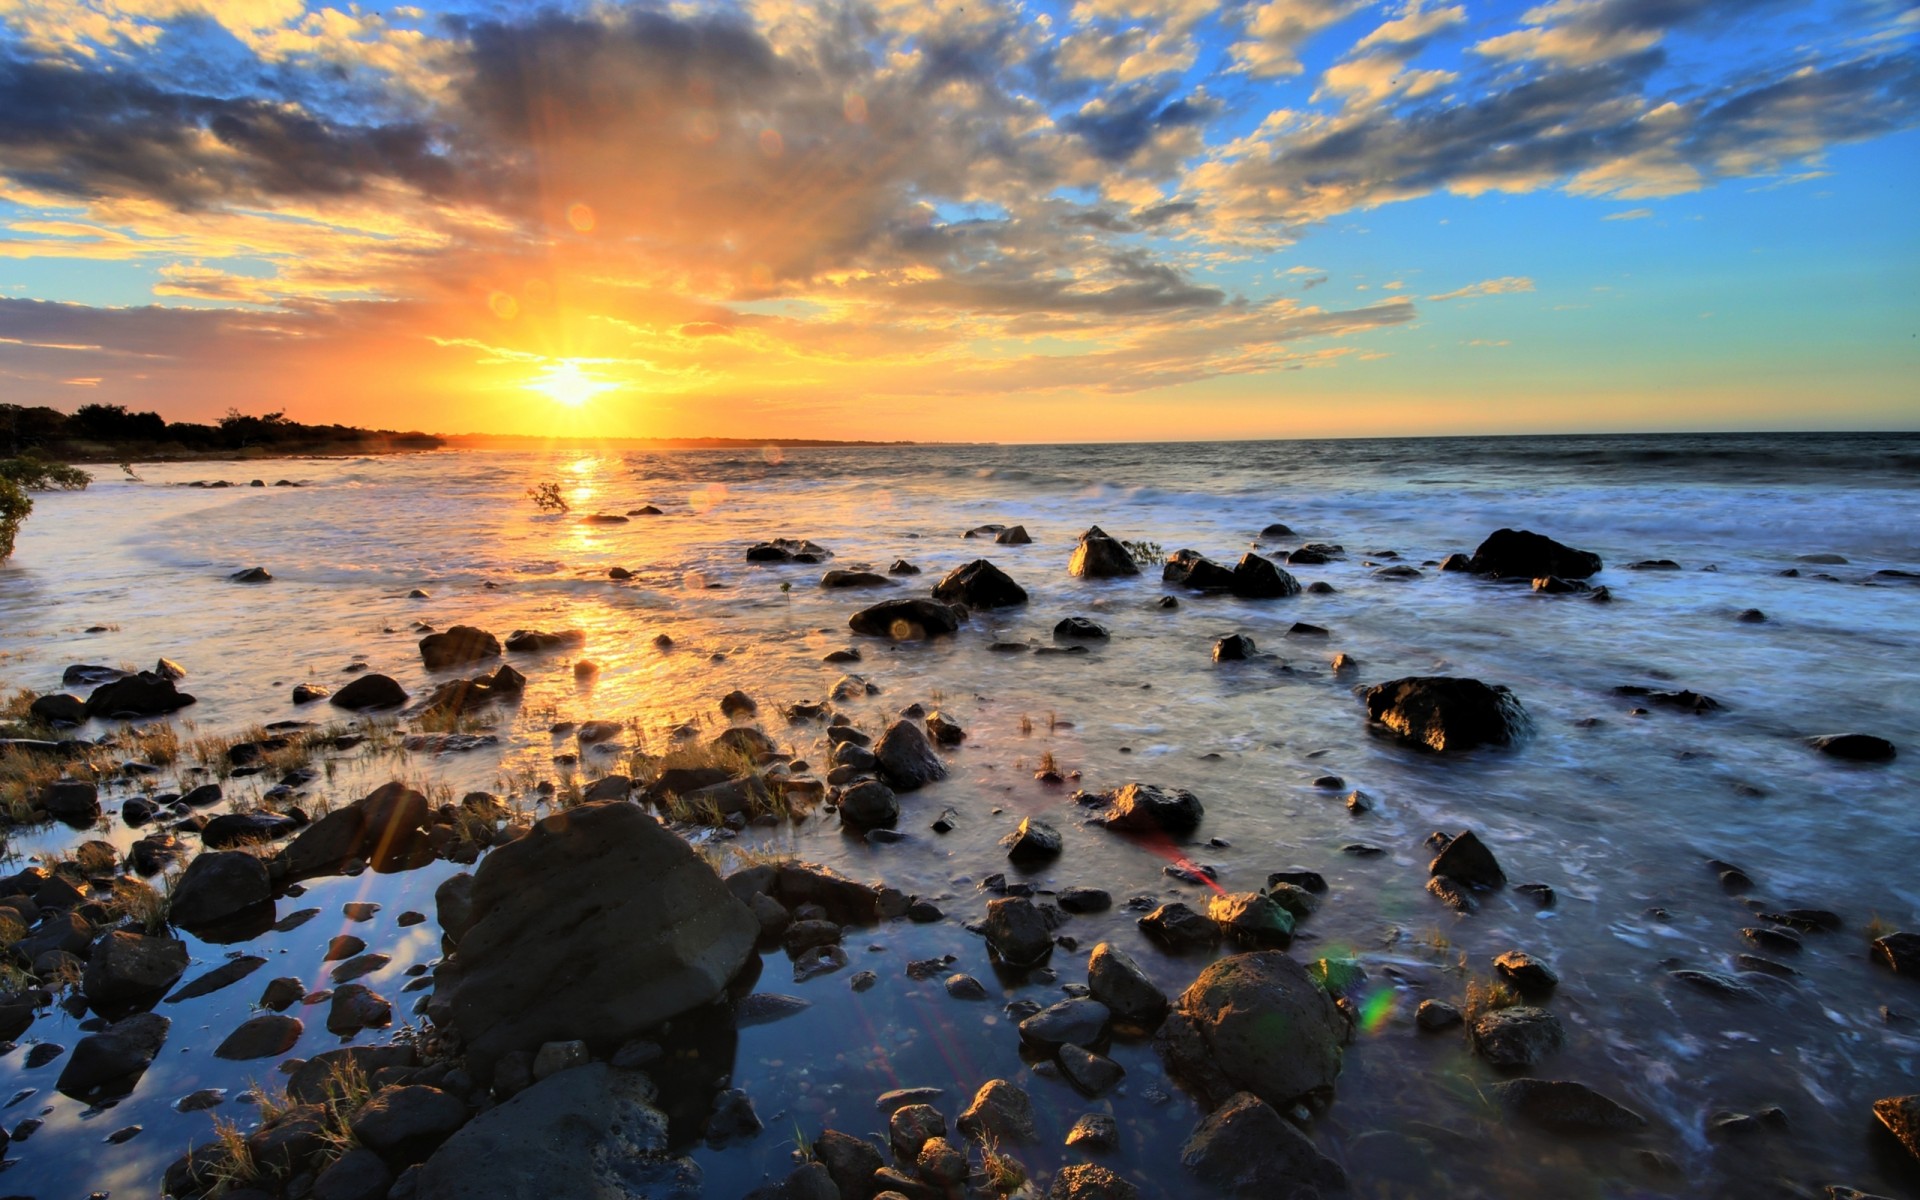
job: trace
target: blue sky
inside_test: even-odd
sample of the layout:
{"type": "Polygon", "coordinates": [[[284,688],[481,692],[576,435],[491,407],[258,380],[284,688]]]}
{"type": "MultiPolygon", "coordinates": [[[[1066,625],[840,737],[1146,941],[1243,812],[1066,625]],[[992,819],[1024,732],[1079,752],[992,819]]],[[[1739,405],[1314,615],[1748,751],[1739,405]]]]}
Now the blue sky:
{"type": "Polygon", "coordinates": [[[523,433],[552,427],[555,401],[614,433],[888,436],[1267,436],[1678,428],[1913,428],[1920,425],[1920,228],[1910,199],[1920,188],[1920,5],[1882,0],[1552,0],[1539,4],[1341,0],[978,2],[943,10],[917,3],[336,8],[293,0],[0,0],[0,384],[15,403],[122,403],[179,418],[280,407],[306,418],[523,433]]]}

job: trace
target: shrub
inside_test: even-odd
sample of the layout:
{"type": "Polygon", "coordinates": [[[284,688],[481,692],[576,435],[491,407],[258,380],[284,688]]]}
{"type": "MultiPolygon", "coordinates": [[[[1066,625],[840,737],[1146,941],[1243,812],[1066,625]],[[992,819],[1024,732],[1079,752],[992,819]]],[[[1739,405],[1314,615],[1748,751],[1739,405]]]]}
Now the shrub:
{"type": "Polygon", "coordinates": [[[526,493],[536,506],[544,511],[564,513],[571,509],[561,492],[559,485],[551,480],[531,486],[526,493]]]}
{"type": "Polygon", "coordinates": [[[32,501],[21,487],[9,479],[0,476],[0,561],[7,559],[12,554],[19,525],[32,510],[32,501]]]}

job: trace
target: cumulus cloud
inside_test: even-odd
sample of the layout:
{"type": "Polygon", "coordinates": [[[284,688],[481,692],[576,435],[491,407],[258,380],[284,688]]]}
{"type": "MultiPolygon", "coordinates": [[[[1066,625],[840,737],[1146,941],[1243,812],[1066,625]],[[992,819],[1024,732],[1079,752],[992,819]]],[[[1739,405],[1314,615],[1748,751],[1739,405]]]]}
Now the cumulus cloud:
{"type": "Polygon", "coordinates": [[[1428,296],[1429,301],[1439,302],[1472,297],[1528,292],[1536,290],[1532,278],[1517,276],[1507,276],[1482,281],[1447,292],[1428,296]]]}

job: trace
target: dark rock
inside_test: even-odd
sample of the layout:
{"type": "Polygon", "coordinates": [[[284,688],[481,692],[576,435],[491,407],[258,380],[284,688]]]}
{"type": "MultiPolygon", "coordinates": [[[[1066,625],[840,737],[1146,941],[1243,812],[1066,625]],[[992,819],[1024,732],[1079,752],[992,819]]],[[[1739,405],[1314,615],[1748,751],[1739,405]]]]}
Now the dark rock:
{"type": "Polygon", "coordinates": [[[1527,728],[1527,717],[1519,702],[1508,689],[1465,678],[1430,676],[1402,678],[1368,688],[1366,695],[1369,718],[1411,744],[1436,752],[1466,751],[1484,744],[1507,745],[1519,739],[1527,728]]]}
{"type": "Polygon", "coordinates": [[[329,696],[331,705],[350,711],[358,712],[394,708],[405,704],[409,697],[405,689],[395,680],[383,674],[372,673],[359,676],[329,696]]]}
{"type": "Polygon", "coordinates": [[[1022,1043],[1049,1054],[1065,1044],[1088,1046],[1096,1044],[1103,1038],[1111,1011],[1097,1000],[1086,998],[1071,998],[1050,1006],[1020,1021],[1018,1028],[1022,1043]]]}
{"type": "Polygon", "coordinates": [[[337,1088],[342,1073],[361,1074],[371,1079],[385,1071],[395,1071],[416,1066],[417,1058],[412,1045],[401,1044],[353,1046],[319,1052],[301,1062],[288,1078],[286,1089],[289,1099],[301,1104],[317,1104],[326,1101],[337,1088]]]}
{"type": "Polygon", "coordinates": [[[484,1082],[495,1059],[509,1051],[583,1037],[616,1044],[717,997],[751,953],[760,924],[692,849],[637,807],[623,802],[603,802],[559,812],[536,823],[527,835],[490,853],[474,874],[469,928],[460,936],[454,958],[440,971],[435,997],[468,1047],[469,1063],[484,1082]]]}
{"type": "Polygon", "coordinates": [[[1597,555],[1569,547],[1537,533],[1504,528],[1494,532],[1478,547],[1467,566],[1472,573],[1500,578],[1522,578],[1531,580],[1544,576],[1557,576],[1564,579],[1586,579],[1602,569],[1602,561],[1597,555]]]}
{"type": "Polygon", "coordinates": [[[889,1143],[904,1160],[914,1160],[928,1141],[936,1137],[943,1137],[947,1130],[945,1118],[936,1108],[924,1103],[913,1103],[896,1108],[889,1117],[889,1143]]]}
{"type": "Polygon", "coordinates": [[[1036,818],[1023,818],[1016,830],[1001,839],[1000,844],[1007,847],[1008,860],[1018,863],[1030,863],[1049,860],[1058,857],[1062,848],[1061,836],[1053,826],[1036,818]]]}
{"type": "Polygon", "coordinates": [[[812,1145],[815,1159],[825,1167],[843,1200],[873,1200],[872,1175],[886,1164],[878,1149],[864,1139],[829,1129],[822,1132],[812,1145]]]}
{"type": "Polygon", "coordinates": [[[747,561],[758,562],[773,562],[818,563],[833,557],[833,552],[807,539],[796,539],[781,537],[749,547],[745,555],[747,561]]]}
{"type": "Polygon", "coordinates": [[[1845,761],[1860,762],[1884,762],[1893,760],[1898,752],[1893,744],[1885,739],[1871,735],[1855,733],[1819,736],[1809,739],[1809,744],[1822,753],[1845,761]]]}
{"type": "Polygon", "coordinates": [[[223,849],[243,844],[267,842],[293,833],[302,827],[302,823],[281,814],[259,810],[250,812],[222,814],[211,819],[201,830],[202,845],[210,849],[223,849]]]}
{"type": "Polygon", "coordinates": [[[947,769],[929,743],[926,735],[920,726],[903,718],[890,726],[873,749],[877,768],[882,778],[896,791],[912,791],[946,777],[947,769]]]}
{"type": "Polygon", "coordinates": [[[272,581],[274,577],[263,567],[256,566],[230,573],[229,580],[233,582],[247,584],[259,584],[272,581]]]}
{"type": "Polygon", "coordinates": [[[1109,892],[1096,888],[1075,886],[1065,889],[1058,893],[1056,900],[1060,908],[1069,913],[1082,914],[1105,911],[1111,907],[1112,898],[1109,892]]]}
{"type": "Polygon", "coordinates": [[[950,604],[964,604],[970,609],[992,609],[1024,605],[1029,600],[1026,591],[988,560],[978,559],[952,571],[935,586],[933,593],[935,599],[950,604]]]}
{"type": "Polygon", "coordinates": [[[424,795],[395,781],[346,806],[330,812],[306,827],[280,855],[288,878],[295,880],[339,872],[352,860],[366,860],[378,870],[391,871],[422,865],[434,857],[425,832],[433,813],[424,795]]]}
{"type": "Polygon", "coordinates": [[[39,794],[39,806],[52,818],[75,828],[87,828],[99,819],[101,811],[96,784],[84,780],[60,779],[48,783],[39,794]]]}
{"type": "Polygon", "coordinates": [[[581,646],[585,640],[585,632],[580,630],[545,631],[516,629],[510,632],[504,643],[504,647],[508,652],[525,653],[541,653],[581,646]]]}
{"type": "Polygon", "coordinates": [[[1421,1001],[1416,1012],[1416,1024],[1422,1031],[1435,1032],[1457,1027],[1464,1023],[1464,1016],[1455,1006],[1439,1000],[1428,998],[1421,1001]]]}
{"type": "Polygon", "coordinates": [[[1920,980],[1920,934],[1909,932],[1894,932],[1874,940],[1871,944],[1872,957],[1874,961],[1892,970],[1897,974],[1911,979],[1920,980]]]}
{"type": "Polygon", "coordinates": [[[1160,906],[1138,920],[1138,926],[1150,937],[1175,952],[1213,947],[1219,939],[1219,930],[1213,921],[1178,901],[1160,906]]]}
{"type": "Polygon", "coordinates": [[[1161,832],[1179,834],[1188,833],[1197,828],[1204,816],[1204,807],[1192,791],[1176,788],[1164,788],[1151,784],[1132,782],[1098,797],[1106,807],[1099,820],[1108,829],[1128,833],[1149,834],[1161,832]]]}
{"type": "Polygon", "coordinates": [[[958,1117],[957,1126],[961,1132],[975,1139],[993,1138],[1013,1142],[1032,1142],[1036,1136],[1031,1098],[1022,1089],[1002,1079],[991,1079],[978,1090],[969,1106],[958,1117]]]}
{"type": "Polygon", "coordinates": [[[1234,572],[1190,549],[1180,549],[1167,559],[1162,572],[1163,581],[1202,591],[1228,591],[1233,587],[1235,579],[1234,572]]]}
{"type": "Polygon", "coordinates": [[[1728,999],[1753,999],[1759,995],[1754,988],[1736,977],[1722,973],[1689,969],[1682,969],[1669,972],[1670,977],[1712,994],[1728,999]]]}
{"type": "Polygon", "coordinates": [[[437,670],[480,662],[499,657],[501,653],[501,643],[491,633],[473,626],[455,625],[444,631],[428,634],[420,640],[418,647],[427,670],[437,670]]]}
{"type": "Polygon", "coordinates": [[[1348,1035],[1348,1023],[1335,1003],[1299,963],[1278,950],[1238,954],[1211,963],[1181,997],[1159,1031],[1160,1044],[1172,1071],[1188,1082],[1207,1104],[1222,1104],[1237,1092],[1249,1091],[1271,1104],[1287,1107],[1305,1098],[1329,1096],[1341,1065],[1341,1046],[1348,1035]]]}
{"type": "MultiPolygon", "coordinates": [[[[1097,1096],[1117,1086],[1126,1073],[1119,1065],[1075,1042],[1068,1042],[1060,1045],[1057,1052],[1057,1060],[1063,1073],[1080,1091],[1089,1096],[1097,1096]]],[[[1038,1020],[1038,1016],[1027,1020],[1038,1020]]]]}
{"type": "Polygon", "coordinates": [[[142,717],[168,714],[195,703],[195,697],[178,691],[174,679],[152,672],[141,672],[135,675],[125,676],[96,688],[89,696],[87,702],[88,714],[93,717],[142,717]]]}
{"type": "Polygon", "coordinates": [[[55,1087],[64,1094],[84,1099],[101,1089],[119,1090],[139,1077],[158,1054],[170,1028],[169,1019],[152,1013],[138,1013],[108,1025],[105,1029],[81,1039],[69,1057],[55,1087]]]}
{"type": "Polygon", "coordinates": [[[1781,926],[1759,926],[1740,929],[1741,936],[1761,949],[1777,952],[1798,952],[1802,946],[1801,938],[1794,930],[1781,926]]]}
{"type": "Polygon", "coordinates": [[[845,589],[892,586],[893,581],[886,576],[871,571],[857,570],[830,570],[822,575],[818,585],[825,589],[845,589]]]}
{"type": "Polygon", "coordinates": [[[1063,1167],[1056,1173],[1047,1194],[1047,1200],[1139,1200],[1140,1193],[1134,1185],[1108,1168],[1095,1164],[1078,1164],[1063,1167]]]}
{"type": "Polygon", "coordinates": [[[1283,883],[1290,884],[1311,893],[1324,894],[1328,889],[1325,879],[1320,873],[1303,868],[1291,868],[1269,874],[1268,887],[1283,883]]]}
{"type": "Polygon", "coordinates": [[[1209,902],[1208,915],[1227,939],[1246,947],[1256,949],[1282,948],[1291,943],[1293,932],[1293,916],[1267,894],[1255,892],[1215,895],[1209,902]]]}
{"type": "Polygon", "coordinates": [[[214,1057],[231,1060],[247,1060],[278,1056],[290,1050],[298,1041],[304,1029],[303,1022],[291,1016],[269,1013],[252,1017],[245,1021],[214,1050],[214,1057]]]}
{"type": "Polygon", "coordinates": [[[1268,599],[1290,597],[1300,593],[1302,587],[1293,576],[1259,555],[1247,552],[1233,568],[1230,590],[1234,596],[1245,599],[1268,599]]]}
{"type": "Polygon", "coordinates": [[[1139,574],[1139,568],[1133,557],[1120,541],[1109,536],[1096,525],[1081,535],[1068,565],[1068,573],[1075,578],[1106,578],[1135,576],[1139,574]]]}
{"type": "Polygon", "coordinates": [[[1449,840],[1441,851],[1431,862],[1429,868],[1431,875],[1445,877],[1474,888],[1494,888],[1505,884],[1506,878],[1494,855],[1472,831],[1468,830],[1449,840]]]}
{"type": "Polygon", "coordinates": [[[266,864],[251,853],[236,851],[205,851],[191,861],[175,886],[170,911],[171,919],[182,927],[190,930],[214,925],[272,903],[272,888],[266,864]]]}
{"type": "Polygon", "coordinates": [[[1902,1096],[1885,1098],[1874,1102],[1873,1113],[1889,1133],[1915,1158],[1920,1159],[1920,1093],[1902,1096]]]}
{"type": "Polygon", "coordinates": [[[96,1011],[159,998],[184,974],[190,960],[185,943],[169,938],[144,936],[120,929],[104,934],[92,947],[82,981],[83,992],[96,1011]]]}
{"type": "Polygon", "coordinates": [[[1121,1021],[1148,1029],[1156,1029],[1169,1008],[1166,996],[1131,956],[1107,942],[1097,944],[1088,960],[1088,984],[1092,997],[1104,1004],[1121,1021]]]}
{"type": "Polygon", "coordinates": [[[246,955],[230,960],[200,975],[165,998],[167,1003],[177,1003],[213,993],[249,976],[266,962],[265,958],[255,955],[246,955]]]}
{"type": "Polygon", "coordinates": [[[1201,1122],[1182,1150],[1181,1165],[1219,1192],[1248,1198],[1291,1197],[1298,1200],[1346,1190],[1347,1182],[1343,1168],[1320,1152],[1305,1135],[1256,1094],[1242,1091],[1229,1099],[1201,1122]]]}
{"type": "Polygon", "coordinates": [[[886,637],[896,641],[919,640],[952,634],[958,629],[959,615],[952,606],[935,600],[913,599],[888,600],[861,610],[849,617],[849,627],[853,632],[871,636],[886,637]]]}
{"type": "Polygon", "coordinates": [[[1114,1117],[1098,1113],[1087,1113],[1078,1118],[1063,1140],[1067,1146],[1089,1152],[1104,1152],[1114,1150],[1118,1145],[1119,1129],[1114,1117]]]}
{"type": "Polygon", "coordinates": [[[955,974],[948,977],[944,982],[945,989],[951,998],[968,1001],[980,1001],[988,998],[988,992],[978,979],[966,974],[955,974]]]}
{"type": "Polygon", "coordinates": [[[1554,1132],[1572,1134],[1622,1132],[1645,1127],[1645,1118],[1578,1082],[1520,1078],[1493,1084],[1493,1091],[1504,1108],[1513,1116],[1554,1132]]]}
{"type": "Polygon", "coordinates": [[[1064,619],[1057,623],[1053,630],[1053,637],[1057,640],[1105,640],[1110,638],[1110,632],[1106,627],[1088,618],[1073,616],[1064,619]]]}
{"type": "Polygon", "coordinates": [[[343,1037],[350,1036],[365,1028],[384,1028],[391,1022],[391,1005],[386,999],[365,986],[357,983],[345,983],[333,991],[326,1024],[329,1032],[343,1037]]]}
{"type": "Polygon", "coordinates": [[[843,819],[853,824],[865,826],[876,826],[889,824],[898,818],[900,809],[894,790],[878,780],[863,780],[846,789],[840,796],[840,811],[843,819]]]}
{"type": "MultiPolygon", "coordinates": [[[[308,1195],[310,1200],[386,1200],[394,1181],[390,1170],[380,1156],[369,1149],[355,1148],[347,1151],[320,1173],[308,1195]]],[[[228,1197],[236,1194],[229,1190],[228,1197]]]]}
{"type": "Polygon", "coordinates": [[[1004,897],[988,902],[985,933],[989,947],[1000,960],[1011,966],[1022,967],[1035,965],[1047,957],[1052,948],[1052,926],[1040,910],[1024,897],[1004,897]]]}
{"type": "Polygon", "coordinates": [[[906,560],[900,559],[893,562],[888,569],[888,575],[905,576],[922,574],[921,568],[906,560]]]}
{"type": "Polygon", "coordinates": [[[1661,690],[1638,685],[1622,685],[1613,689],[1615,694],[1644,699],[1656,705],[1678,709],[1700,715],[1720,710],[1723,706],[1711,697],[1689,690],[1661,690]]]}
{"type": "Polygon", "coordinates": [[[88,719],[87,704],[77,697],[63,693],[54,693],[36,697],[28,707],[31,716],[50,725],[61,725],[70,726],[82,724],[88,719]]]}
{"type": "Polygon", "coordinates": [[[960,745],[967,737],[966,730],[937,711],[925,717],[925,724],[928,735],[938,744],[944,746],[960,745]]]}
{"type": "Polygon", "coordinates": [[[1221,638],[1215,643],[1212,653],[1213,662],[1245,661],[1253,657],[1258,649],[1254,641],[1250,636],[1235,633],[1221,638]]]}
{"type": "Polygon", "coordinates": [[[1472,1021],[1471,1033],[1475,1047],[1482,1056],[1497,1067],[1524,1067],[1533,1065],[1548,1055],[1561,1049],[1565,1042],[1564,1030],[1557,1018],[1546,1010],[1529,1006],[1515,1006],[1488,1011],[1472,1021]]]}
{"type": "Polygon", "coordinates": [[[1514,950],[1502,953],[1493,960],[1495,972],[1522,996],[1533,997],[1551,992],[1558,985],[1558,976],[1546,965],[1523,951],[1514,950]]]}

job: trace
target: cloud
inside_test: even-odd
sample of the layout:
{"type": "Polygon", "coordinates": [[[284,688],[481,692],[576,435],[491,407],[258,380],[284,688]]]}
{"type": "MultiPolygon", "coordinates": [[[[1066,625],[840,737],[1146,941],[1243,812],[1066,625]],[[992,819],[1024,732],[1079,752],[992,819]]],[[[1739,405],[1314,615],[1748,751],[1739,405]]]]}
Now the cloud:
{"type": "Polygon", "coordinates": [[[1535,290],[1534,282],[1531,278],[1520,276],[1507,276],[1481,281],[1449,292],[1428,296],[1428,300],[1437,302],[1481,296],[1531,292],[1535,290]]]}
{"type": "Polygon", "coordinates": [[[1650,218],[1654,215],[1653,210],[1646,208],[1634,208],[1604,215],[1601,220],[1608,221],[1628,221],[1646,219],[1650,218]]]}
{"type": "Polygon", "coordinates": [[[1315,35],[1347,18],[1363,7],[1364,0],[1267,0],[1252,7],[1245,20],[1246,39],[1233,45],[1230,49],[1238,67],[1255,78],[1296,75],[1303,69],[1298,57],[1301,50],[1315,35]]]}

